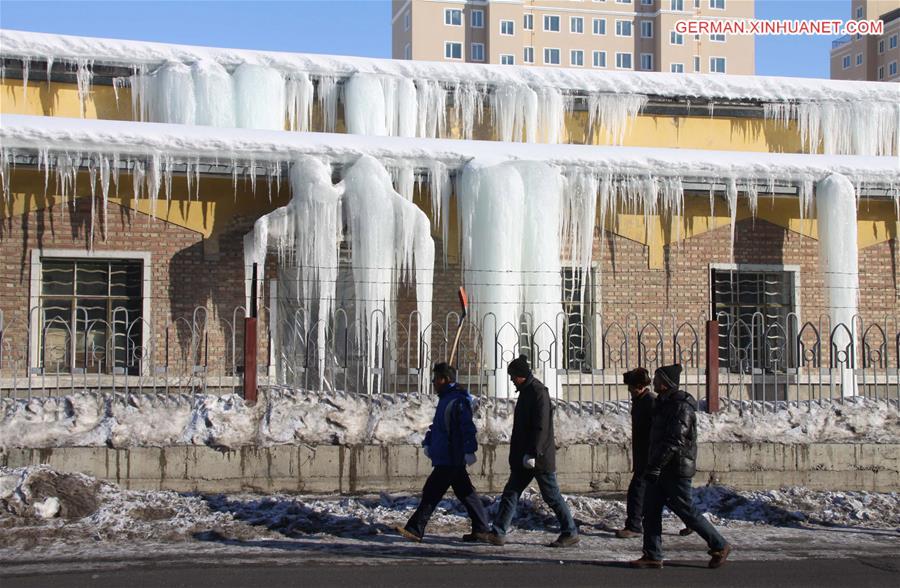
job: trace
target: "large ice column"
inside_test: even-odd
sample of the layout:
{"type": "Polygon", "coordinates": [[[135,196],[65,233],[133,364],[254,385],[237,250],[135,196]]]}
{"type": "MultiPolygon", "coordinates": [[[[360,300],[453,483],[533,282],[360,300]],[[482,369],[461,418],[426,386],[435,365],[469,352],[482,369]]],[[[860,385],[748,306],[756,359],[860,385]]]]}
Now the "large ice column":
{"type": "Polygon", "coordinates": [[[538,141],[538,122],[539,118],[538,97],[537,92],[526,85],[504,85],[496,88],[491,97],[492,112],[499,140],[506,142],[512,141],[533,143],[538,141]]]}
{"type": "Polygon", "coordinates": [[[280,72],[271,68],[247,64],[239,65],[232,75],[234,81],[236,101],[236,123],[239,128],[247,128],[273,130],[284,130],[286,105],[284,78],[280,72]]]}
{"type": "Polygon", "coordinates": [[[308,75],[304,71],[292,75],[286,82],[286,101],[288,125],[289,130],[304,131],[309,131],[311,127],[312,107],[314,96],[314,87],[308,75]]]}
{"type": "Polygon", "coordinates": [[[344,88],[345,110],[345,121],[347,133],[378,136],[384,136],[388,134],[386,124],[386,111],[389,106],[385,104],[385,97],[381,79],[377,76],[368,74],[355,74],[346,81],[344,88]]]}
{"type": "Polygon", "coordinates": [[[216,62],[206,60],[202,60],[195,63],[191,68],[196,104],[196,111],[195,122],[199,125],[232,128],[236,126],[234,84],[231,76],[224,67],[216,62]]]}
{"type": "Polygon", "coordinates": [[[173,123],[191,125],[195,124],[196,104],[191,68],[181,63],[175,62],[167,62],[152,74],[152,82],[148,92],[143,97],[147,102],[148,117],[151,122],[173,123]]]}
{"type": "Polygon", "coordinates": [[[347,170],[343,182],[345,187],[344,210],[347,217],[351,244],[351,262],[356,300],[357,320],[367,328],[366,355],[369,368],[384,368],[381,342],[391,327],[398,284],[401,279],[414,274],[417,284],[417,304],[420,315],[420,330],[431,322],[431,286],[433,279],[434,247],[427,215],[393,189],[391,178],[384,166],[370,156],[363,156],[347,170]]]}
{"type": "MultiPolygon", "coordinates": [[[[818,182],[816,189],[816,207],[819,242],[819,266],[824,277],[825,293],[834,335],[833,343],[839,350],[852,349],[856,344],[855,338],[858,334],[853,323],[858,311],[858,250],[855,191],[849,179],[839,174],[833,174],[818,182]]],[[[843,396],[856,395],[855,379],[848,356],[840,371],[843,396]]]]}

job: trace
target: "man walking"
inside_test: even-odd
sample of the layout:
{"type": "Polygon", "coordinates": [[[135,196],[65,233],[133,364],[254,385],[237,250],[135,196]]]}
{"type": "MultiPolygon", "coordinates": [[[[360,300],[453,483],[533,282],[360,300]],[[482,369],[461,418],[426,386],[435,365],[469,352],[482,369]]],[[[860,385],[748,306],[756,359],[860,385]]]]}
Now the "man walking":
{"type": "Polygon", "coordinates": [[[472,398],[467,391],[456,384],[456,369],[446,363],[439,363],[434,365],[432,384],[439,397],[433,421],[423,441],[424,452],[432,461],[433,469],[423,488],[420,504],[405,526],[398,526],[396,530],[405,538],[418,542],[422,541],[426,526],[437,505],[451,485],[455,494],[466,510],[472,522],[472,532],[463,536],[463,542],[487,541],[489,528],[488,515],[470,479],[466,467],[474,464],[477,460],[475,453],[477,449],[476,432],[472,412],[472,398]]]}
{"type": "Polygon", "coordinates": [[[573,518],[561,495],[555,475],[555,445],[551,404],[548,390],[531,372],[526,357],[522,355],[509,364],[507,371],[519,394],[514,413],[513,429],[510,442],[509,462],[511,470],[509,479],[504,489],[492,532],[487,539],[494,545],[504,545],[521,494],[532,480],[536,479],[543,499],[556,515],[560,525],[561,534],[549,547],[568,547],[578,543],[579,537],[573,518]]]}
{"type": "Polygon", "coordinates": [[[623,379],[628,388],[631,398],[632,448],[633,475],[627,491],[626,518],[624,528],[617,530],[615,534],[617,538],[629,538],[641,536],[642,531],[642,507],[645,493],[646,483],[644,476],[648,458],[652,415],[656,396],[650,389],[651,381],[648,370],[640,367],[623,374],[623,379]]]}
{"type": "Polygon", "coordinates": [[[644,476],[647,482],[643,519],[643,557],[628,564],[635,568],[661,568],[663,564],[662,543],[662,511],[666,506],[708,543],[710,557],[709,568],[718,568],[725,562],[732,548],[708,521],[696,511],[692,502],[691,481],[696,471],[697,444],[696,401],[690,394],[679,389],[681,366],[676,364],[656,369],[653,381],[654,389],[658,394],[651,425],[649,457],[644,476]]]}

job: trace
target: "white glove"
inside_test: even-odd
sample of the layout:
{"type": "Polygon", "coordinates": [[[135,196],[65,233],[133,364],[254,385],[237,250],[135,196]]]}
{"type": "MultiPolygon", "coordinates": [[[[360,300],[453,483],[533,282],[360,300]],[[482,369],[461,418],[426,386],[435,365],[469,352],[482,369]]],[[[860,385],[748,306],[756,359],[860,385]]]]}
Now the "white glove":
{"type": "Polygon", "coordinates": [[[527,469],[534,469],[536,464],[536,458],[527,454],[523,456],[523,466],[527,469]]]}
{"type": "Polygon", "coordinates": [[[423,448],[424,453],[427,458],[430,458],[430,452],[429,445],[424,445],[423,448]]]}
{"type": "Polygon", "coordinates": [[[465,461],[467,466],[470,466],[476,463],[477,459],[477,456],[473,453],[469,453],[465,455],[465,461]]]}

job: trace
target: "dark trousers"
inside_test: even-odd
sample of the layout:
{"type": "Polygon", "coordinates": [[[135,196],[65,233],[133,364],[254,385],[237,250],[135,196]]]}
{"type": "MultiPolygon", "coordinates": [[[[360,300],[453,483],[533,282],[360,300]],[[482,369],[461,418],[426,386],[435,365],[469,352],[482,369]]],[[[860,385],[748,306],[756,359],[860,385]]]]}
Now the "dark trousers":
{"type": "Polygon", "coordinates": [[[534,478],[537,481],[542,498],[555,514],[559,522],[561,533],[577,534],[577,530],[572,516],[561,494],[554,472],[544,472],[519,468],[513,468],[500,500],[499,509],[494,522],[494,531],[499,535],[505,535],[508,531],[516,511],[518,501],[522,493],[534,478]]]}
{"type": "Polygon", "coordinates": [[[437,505],[451,486],[455,494],[466,510],[472,522],[473,532],[488,532],[490,527],[487,513],[472,483],[465,467],[436,466],[428,478],[423,488],[420,504],[407,523],[406,528],[420,536],[424,536],[425,528],[437,505]]]}
{"type": "Polygon", "coordinates": [[[668,475],[660,478],[657,484],[648,484],[645,493],[643,524],[643,551],[645,556],[654,560],[662,560],[662,508],[667,507],[684,522],[685,526],[693,530],[706,541],[710,550],[718,551],[724,548],[727,543],[706,518],[699,514],[692,504],[691,479],[668,475]]]}
{"type": "Polygon", "coordinates": [[[643,506],[647,484],[643,476],[643,471],[635,471],[630,482],[627,493],[626,510],[626,517],[625,528],[632,531],[640,533],[642,530],[642,520],[643,506]]]}

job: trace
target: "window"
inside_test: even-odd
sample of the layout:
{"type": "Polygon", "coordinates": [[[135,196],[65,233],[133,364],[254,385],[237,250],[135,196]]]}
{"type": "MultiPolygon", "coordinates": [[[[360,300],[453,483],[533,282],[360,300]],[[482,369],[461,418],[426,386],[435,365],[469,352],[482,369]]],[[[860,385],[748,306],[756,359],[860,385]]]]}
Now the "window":
{"type": "Polygon", "coordinates": [[[670,10],[675,11],[684,11],[684,0],[670,0],[670,10]]]}
{"type": "Polygon", "coordinates": [[[642,20],[640,24],[641,28],[641,38],[653,38],[653,21],[647,20],[642,20]]]}
{"type": "Polygon", "coordinates": [[[570,17],[570,33],[583,34],[584,30],[584,21],[583,17],[570,17]]]}
{"type": "Polygon", "coordinates": [[[484,43],[472,43],[470,50],[470,59],[473,61],[484,61],[484,43]]]}
{"type": "Polygon", "coordinates": [[[632,21],[624,20],[616,20],[616,36],[621,37],[632,37],[632,21]]]}
{"type": "Polygon", "coordinates": [[[473,28],[484,28],[484,11],[479,9],[472,9],[470,16],[470,26],[473,28]]]}
{"type": "Polygon", "coordinates": [[[856,64],[857,66],[862,65],[863,61],[863,55],[864,54],[860,53],[856,55],[856,64]]]}
{"type": "Polygon", "coordinates": [[[897,72],[897,62],[891,62],[888,67],[888,72],[890,77],[892,77],[896,76],[897,72]]]}
{"type": "Polygon", "coordinates": [[[500,35],[510,36],[514,35],[514,21],[510,20],[500,20],[500,35]]]}
{"type": "Polygon", "coordinates": [[[410,30],[411,22],[411,15],[409,11],[407,11],[404,15],[404,28],[405,32],[410,30]]]}
{"type": "Polygon", "coordinates": [[[462,44],[457,42],[445,42],[445,59],[462,59],[462,44]]]}
{"type": "Polygon", "coordinates": [[[684,64],[682,63],[673,63],[671,64],[670,65],[670,71],[673,73],[684,73],[684,64]]]}
{"type": "Polygon", "coordinates": [[[632,69],[632,53],[620,53],[616,52],[616,69],[632,69]]]}
{"type": "Polygon", "coordinates": [[[641,65],[641,69],[645,71],[653,71],[653,54],[647,53],[642,53],[640,56],[641,65]]]}
{"type": "Polygon", "coordinates": [[[524,47],[523,54],[523,63],[534,63],[534,47],[524,47]]]}
{"type": "Polygon", "coordinates": [[[593,35],[606,35],[606,19],[600,18],[593,18],[593,35]]]}
{"type": "Polygon", "coordinates": [[[710,57],[710,73],[726,73],[726,59],[723,57],[710,57]]]}
{"type": "Polygon", "coordinates": [[[592,366],[593,352],[591,343],[594,338],[592,334],[591,319],[594,314],[594,293],[591,285],[596,283],[593,268],[588,275],[577,268],[562,267],[562,305],[565,323],[565,368],[570,369],[579,369],[589,371],[592,366]]]}
{"type": "Polygon", "coordinates": [[[654,0],[641,0],[641,3],[642,5],[651,6],[653,5],[654,0]]]}
{"type": "Polygon", "coordinates": [[[898,35],[894,34],[896,35],[892,35],[889,39],[889,48],[892,49],[896,48],[898,43],[898,35]]]}
{"type": "Polygon", "coordinates": [[[670,45],[684,45],[684,38],[683,34],[678,33],[674,31],[670,31],[670,45]]]}
{"type": "Polygon", "coordinates": [[[572,66],[581,67],[584,65],[584,52],[581,50],[571,50],[570,55],[570,63],[572,66]]]}
{"type": "Polygon", "coordinates": [[[632,0],[616,0],[617,3],[622,4],[631,4],[632,2],[632,0]]]}
{"type": "Polygon", "coordinates": [[[606,52],[604,51],[595,50],[593,53],[593,67],[604,68],[606,67],[606,52]]]}
{"type": "Polygon", "coordinates": [[[533,14],[524,14],[523,19],[523,30],[533,30],[534,27],[533,22],[533,14]]]}
{"type": "Polygon", "coordinates": [[[877,79],[879,80],[883,80],[884,78],[884,68],[885,67],[881,66],[878,68],[878,72],[877,79]]]}
{"type": "Polygon", "coordinates": [[[725,34],[711,34],[709,37],[711,42],[725,42],[726,38],[725,34]]]}
{"type": "Polygon", "coordinates": [[[842,61],[842,65],[843,69],[847,69],[850,68],[851,64],[851,55],[847,55],[843,57],[842,61]]]}
{"type": "Polygon", "coordinates": [[[560,32],[560,17],[555,15],[545,15],[543,21],[543,30],[549,32],[560,32]]]}
{"type": "Polygon", "coordinates": [[[701,71],[700,58],[701,57],[695,56],[693,59],[693,71],[695,72],[699,72],[701,71]]]}
{"type": "Polygon", "coordinates": [[[445,21],[445,25],[452,26],[462,26],[462,10],[458,9],[445,9],[444,12],[445,21]]]}
{"type": "Polygon", "coordinates": [[[699,9],[700,7],[700,0],[694,0],[693,3],[693,5],[695,9],[699,9]]]}
{"type": "Polygon", "coordinates": [[[515,60],[514,55],[510,54],[500,54],[501,65],[515,65],[515,60]]]}
{"type": "Polygon", "coordinates": [[[858,6],[856,10],[856,18],[862,18],[863,12],[863,8],[862,6],[858,6]]]}
{"type": "Polygon", "coordinates": [[[556,48],[544,48],[544,64],[559,65],[560,63],[560,50],[556,48]]]}
{"type": "Polygon", "coordinates": [[[709,0],[709,8],[714,9],[721,10],[725,10],[725,0],[709,0]]]}
{"type": "Polygon", "coordinates": [[[883,39],[879,41],[878,46],[878,52],[879,54],[883,54],[885,49],[884,41],[883,39]]]}
{"type": "Polygon", "coordinates": [[[411,59],[411,44],[407,43],[404,48],[404,59],[408,59],[407,60],[411,59]]]}
{"type": "Polygon", "coordinates": [[[39,300],[38,365],[45,373],[72,372],[139,374],[143,335],[143,262],[139,260],[40,258],[41,283],[39,300]]]}
{"type": "Polygon", "coordinates": [[[748,373],[755,370],[771,373],[782,372],[793,364],[789,332],[788,315],[794,311],[794,273],[778,269],[749,271],[742,269],[738,265],[738,269],[712,269],[713,315],[719,320],[719,353],[720,365],[734,372],[748,373]]]}

